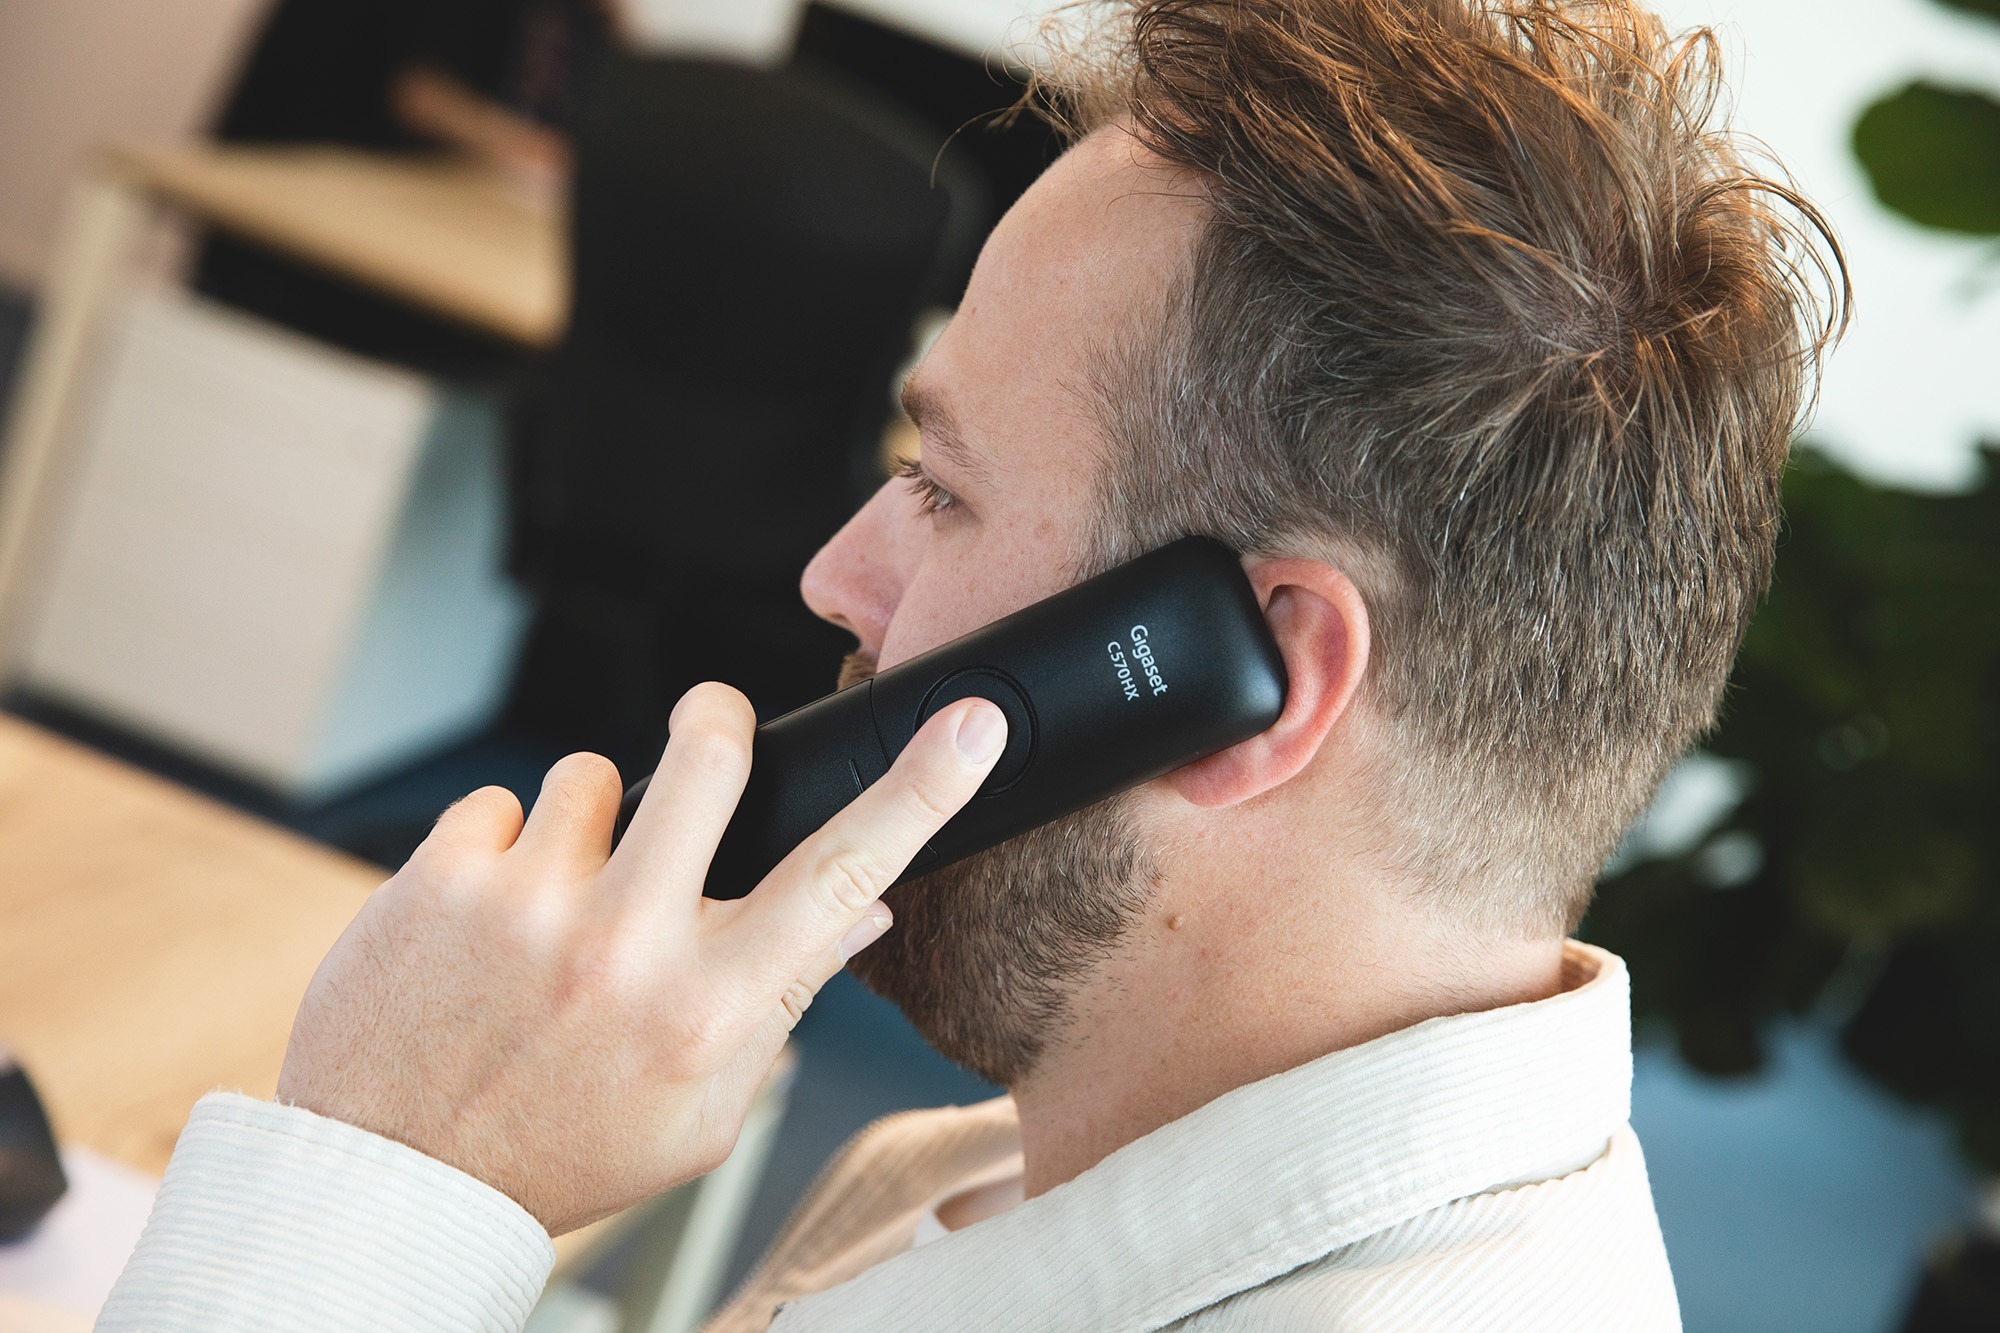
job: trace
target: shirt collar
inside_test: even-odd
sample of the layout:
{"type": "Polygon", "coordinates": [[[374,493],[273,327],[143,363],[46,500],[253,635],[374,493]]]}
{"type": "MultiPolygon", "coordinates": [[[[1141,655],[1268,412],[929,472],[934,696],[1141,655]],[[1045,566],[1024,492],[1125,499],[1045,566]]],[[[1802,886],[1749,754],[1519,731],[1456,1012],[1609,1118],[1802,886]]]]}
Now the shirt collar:
{"type": "Polygon", "coordinates": [[[1566,1174],[1595,1160],[1630,1113],[1629,981],[1621,959],[1574,941],[1564,947],[1564,990],[1546,1000],[1431,1020],[1240,1088],[1126,1146],[1076,1179],[1002,1214],[876,1266],[850,1282],[788,1304],[772,1327],[787,1333],[836,1328],[959,1327],[1090,1330],[1158,1327],[1457,1198],[1566,1174]]]}

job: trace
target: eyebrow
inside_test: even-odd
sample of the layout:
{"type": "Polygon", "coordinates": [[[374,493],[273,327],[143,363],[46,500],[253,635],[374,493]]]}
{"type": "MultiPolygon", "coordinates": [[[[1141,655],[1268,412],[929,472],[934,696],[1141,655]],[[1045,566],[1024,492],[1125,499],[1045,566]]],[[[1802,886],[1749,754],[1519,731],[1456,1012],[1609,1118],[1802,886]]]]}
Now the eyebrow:
{"type": "Polygon", "coordinates": [[[976,477],[984,475],[984,470],[973,450],[966,442],[951,407],[920,372],[914,372],[904,380],[900,395],[903,412],[922,432],[925,451],[943,456],[947,461],[976,477]]]}

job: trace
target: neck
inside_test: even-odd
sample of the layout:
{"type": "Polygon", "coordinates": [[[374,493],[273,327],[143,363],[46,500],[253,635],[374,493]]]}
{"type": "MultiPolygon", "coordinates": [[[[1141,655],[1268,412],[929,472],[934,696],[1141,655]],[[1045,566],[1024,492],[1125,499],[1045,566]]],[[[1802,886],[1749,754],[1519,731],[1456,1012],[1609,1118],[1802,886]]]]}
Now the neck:
{"type": "Polygon", "coordinates": [[[1433,919],[1413,895],[1389,887],[1295,870],[1322,857],[1262,857],[1255,876],[1223,871],[1237,857],[1181,858],[1120,950],[1078,988],[1064,1029],[1029,1076],[1011,1089],[1019,1114],[1029,1198],[1070,1180],[1121,1147],[1238,1087],[1435,1017],[1547,998],[1560,987],[1562,940],[1492,939],[1433,919]]]}

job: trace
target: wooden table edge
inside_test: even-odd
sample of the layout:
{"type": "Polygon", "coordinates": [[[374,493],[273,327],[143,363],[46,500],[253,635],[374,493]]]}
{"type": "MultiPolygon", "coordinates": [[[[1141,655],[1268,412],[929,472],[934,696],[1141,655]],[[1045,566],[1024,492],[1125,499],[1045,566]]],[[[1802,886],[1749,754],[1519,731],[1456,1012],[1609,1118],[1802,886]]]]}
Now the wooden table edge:
{"type": "MultiPolygon", "coordinates": [[[[100,147],[93,160],[97,170],[122,184],[192,212],[219,229],[344,277],[376,292],[489,337],[498,337],[532,350],[546,350],[559,343],[566,329],[567,300],[547,319],[518,318],[493,305],[461,300],[443,288],[428,290],[422,296],[366,266],[351,263],[345,254],[299,242],[299,237],[265,225],[263,219],[189,190],[173,166],[237,152],[247,154],[265,151],[259,148],[204,144],[149,146],[113,144],[100,147]]],[[[367,151],[329,144],[272,145],[270,150],[367,156],[367,151]]],[[[412,165],[429,160],[450,167],[449,158],[409,155],[412,165]]]]}

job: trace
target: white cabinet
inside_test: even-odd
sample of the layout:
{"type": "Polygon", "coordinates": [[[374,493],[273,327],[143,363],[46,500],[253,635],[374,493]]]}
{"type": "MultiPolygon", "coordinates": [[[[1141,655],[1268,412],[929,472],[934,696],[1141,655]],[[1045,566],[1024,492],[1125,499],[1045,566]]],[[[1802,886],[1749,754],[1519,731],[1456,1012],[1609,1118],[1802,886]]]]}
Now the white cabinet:
{"type": "Polygon", "coordinates": [[[329,796],[480,727],[500,702],[526,615],[519,594],[502,578],[504,497],[498,414],[494,404],[337,351],[180,292],[138,296],[108,325],[65,509],[59,515],[23,668],[31,688],[306,800],[329,796]]]}

